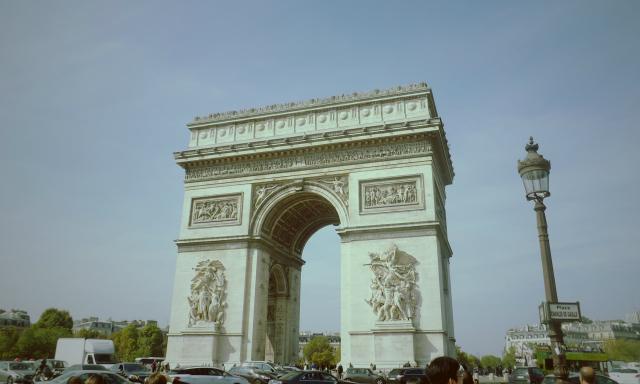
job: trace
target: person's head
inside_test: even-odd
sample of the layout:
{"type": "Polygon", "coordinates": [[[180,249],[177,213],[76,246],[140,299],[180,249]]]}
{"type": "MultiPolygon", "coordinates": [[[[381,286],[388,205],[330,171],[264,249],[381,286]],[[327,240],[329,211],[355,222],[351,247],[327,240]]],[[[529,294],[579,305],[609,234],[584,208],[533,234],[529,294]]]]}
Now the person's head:
{"type": "Polygon", "coordinates": [[[580,369],[580,380],[581,384],[595,384],[596,378],[594,369],[591,367],[585,366],[580,369]]]}
{"type": "Polygon", "coordinates": [[[82,380],[77,376],[72,376],[67,380],[67,384],[83,384],[82,380]]]}
{"type": "Polygon", "coordinates": [[[474,382],[472,374],[467,370],[464,370],[464,371],[462,375],[462,384],[473,384],[474,382]]]}
{"type": "Polygon", "coordinates": [[[458,373],[460,366],[457,360],[446,356],[439,357],[431,361],[426,370],[427,375],[431,384],[456,384],[458,380],[458,373]]]}
{"type": "MultiPolygon", "coordinates": [[[[160,373],[155,373],[151,375],[150,375],[148,379],[147,384],[167,384],[167,377],[164,375],[160,373]]],[[[174,378],[174,382],[175,384],[175,380],[174,378]]]]}
{"type": "Polygon", "coordinates": [[[106,384],[104,379],[102,375],[98,374],[92,374],[85,380],[85,384],[106,384]]]}

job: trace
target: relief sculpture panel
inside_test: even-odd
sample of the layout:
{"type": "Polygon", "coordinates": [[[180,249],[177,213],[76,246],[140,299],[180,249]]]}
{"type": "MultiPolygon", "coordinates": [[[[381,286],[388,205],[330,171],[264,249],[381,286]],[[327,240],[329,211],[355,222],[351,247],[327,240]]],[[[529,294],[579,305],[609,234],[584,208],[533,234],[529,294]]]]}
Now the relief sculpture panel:
{"type": "Polygon", "coordinates": [[[190,227],[208,226],[231,225],[240,224],[241,219],[242,199],[242,194],[235,195],[220,196],[192,199],[190,222],[190,227]]]}
{"type": "Polygon", "coordinates": [[[361,213],[371,213],[410,210],[423,209],[424,205],[422,179],[419,175],[410,177],[362,181],[360,184],[360,209],[361,213]]]}
{"type": "Polygon", "coordinates": [[[370,305],[378,321],[409,320],[413,319],[416,312],[417,294],[416,286],[417,274],[415,269],[416,259],[405,252],[399,250],[396,245],[392,245],[389,249],[381,253],[369,253],[370,263],[366,264],[374,275],[371,281],[371,297],[365,301],[370,305]]]}
{"type": "Polygon", "coordinates": [[[195,269],[195,275],[191,281],[190,294],[187,299],[189,306],[189,319],[188,323],[189,327],[196,326],[207,326],[212,325],[217,329],[224,323],[225,308],[227,307],[226,298],[226,279],[224,273],[225,268],[219,260],[205,260],[199,262],[195,269]]]}

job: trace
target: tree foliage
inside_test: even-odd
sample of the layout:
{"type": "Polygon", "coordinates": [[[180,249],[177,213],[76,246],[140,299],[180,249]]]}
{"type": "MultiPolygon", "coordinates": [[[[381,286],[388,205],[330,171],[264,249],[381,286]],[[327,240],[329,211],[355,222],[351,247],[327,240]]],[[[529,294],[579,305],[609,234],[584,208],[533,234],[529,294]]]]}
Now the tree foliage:
{"type": "Polygon", "coordinates": [[[610,360],[618,360],[627,362],[636,361],[640,361],[640,341],[634,340],[615,339],[605,341],[604,346],[604,350],[608,356],[610,360]]]}
{"type": "Polygon", "coordinates": [[[107,335],[102,332],[99,331],[94,329],[81,329],[74,333],[74,337],[76,338],[95,339],[108,339],[107,335]]]}
{"type": "Polygon", "coordinates": [[[64,310],[60,310],[55,308],[49,308],[44,311],[35,325],[35,327],[40,328],[62,328],[71,331],[73,327],[73,320],[71,316],[68,311],[64,310]]]}
{"type": "Polygon", "coordinates": [[[480,366],[480,359],[473,355],[468,353],[464,352],[460,346],[456,345],[456,352],[458,360],[465,369],[472,369],[480,366]]]}
{"type": "Polygon", "coordinates": [[[494,369],[502,364],[502,362],[501,358],[493,355],[485,355],[480,358],[480,363],[483,368],[494,369]]]}
{"type": "Polygon", "coordinates": [[[508,368],[512,368],[514,367],[516,363],[515,354],[515,348],[512,346],[507,350],[503,353],[502,362],[503,367],[508,368]]]}
{"type": "Polygon", "coordinates": [[[71,333],[69,329],[60,327],[48,328],[40,328],[36,326],[32,326],[21,333],[13,349],[14,355],[23,359],[31,359],[50,358],[54,356],[58,338],[70,337],[71,333]]]}
{"type": "Polygon", "coordinates": [[[0,360],[9,360],[13,359],[16,355],[15,346],[22,333],[24,329],[13,327],[0,328],[0,360]]]}
{"type": "Polygon", "coordinates": [[[149,324],[139,330],[135,325],[131,324],[111,336],[116,350],[116,356],[123,361],[133,361],[136,357],[153,356],[164,356],[166,348],[166,338],[157,326],[149,324]]]}
{"type": "Polygon", "coordinates": [[[314,336],[303,349],[303,353],[305,360],[314,363],[320,367],[320,368],[329,367],[336,364],[336,355],[333,349],[330,345],[328,338],[323,336],[314,336]]]}

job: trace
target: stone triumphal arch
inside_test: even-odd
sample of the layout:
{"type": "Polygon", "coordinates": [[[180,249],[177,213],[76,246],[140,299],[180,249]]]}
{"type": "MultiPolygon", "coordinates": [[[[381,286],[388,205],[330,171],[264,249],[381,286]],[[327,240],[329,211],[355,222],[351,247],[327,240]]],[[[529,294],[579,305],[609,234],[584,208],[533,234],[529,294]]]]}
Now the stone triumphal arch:
{"type": "Polygon", "coordinates": [[[333,224],[340,237],[341,337],[342,363],[357,366],[395,367],[408,361],[424,364],[436,356],[455,353],[449,274],[450,247],[447,238],[444,187],[452,183],[453,171],[442,122],[437,113],[431,91],[425,83],[403,87],[210,115],[194,119],[188,126],[190,133],[189,149],[175,153],[176,162],[185,169],[185,192],[171,315],[167,361],[176,364],[227,365],[248,360],[269,360],[286,363],[298,360],[301,254],[307,240],[321,227],[333,224]]]}

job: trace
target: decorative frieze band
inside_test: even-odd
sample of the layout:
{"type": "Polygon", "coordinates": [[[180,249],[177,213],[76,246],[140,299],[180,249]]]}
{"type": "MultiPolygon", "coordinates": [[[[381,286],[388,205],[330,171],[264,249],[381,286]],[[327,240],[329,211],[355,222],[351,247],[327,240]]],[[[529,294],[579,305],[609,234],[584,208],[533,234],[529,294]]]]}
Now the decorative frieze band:
{"type": "Polygon", "coordinates": [[[226,225],[237,225],[241,223],[242,199],[242,194],[218,196],[192,199],[191,208],[189,226],[194,227],[223,226],[226,225]]]}
{"type": "Polygon", "coordinates": [[[361,214],[424,209],[423,186],[422,177],[418,175],[407,177],[371,180],[365,180],[360,182],[360,210],[361,214]]]}
{"type": "Polygon", "coordinates": [[[407,142],[395,142],[367,147],[343,149],[328,152],[320,151],[307,153],[299,155],[284,155],[277,158],[273,158],[250,161],[241,161],[233,163],[214,165],[196,168],[186,168],[185,182],[197,182],[217,178],[245,176],[264,173],[272,173],[276,171],[287,171],[318,167],[324,167],[374,161],[375,160],[391,160],[431,153],[431,144],[424,139],[419,141],[407,142]]]}

